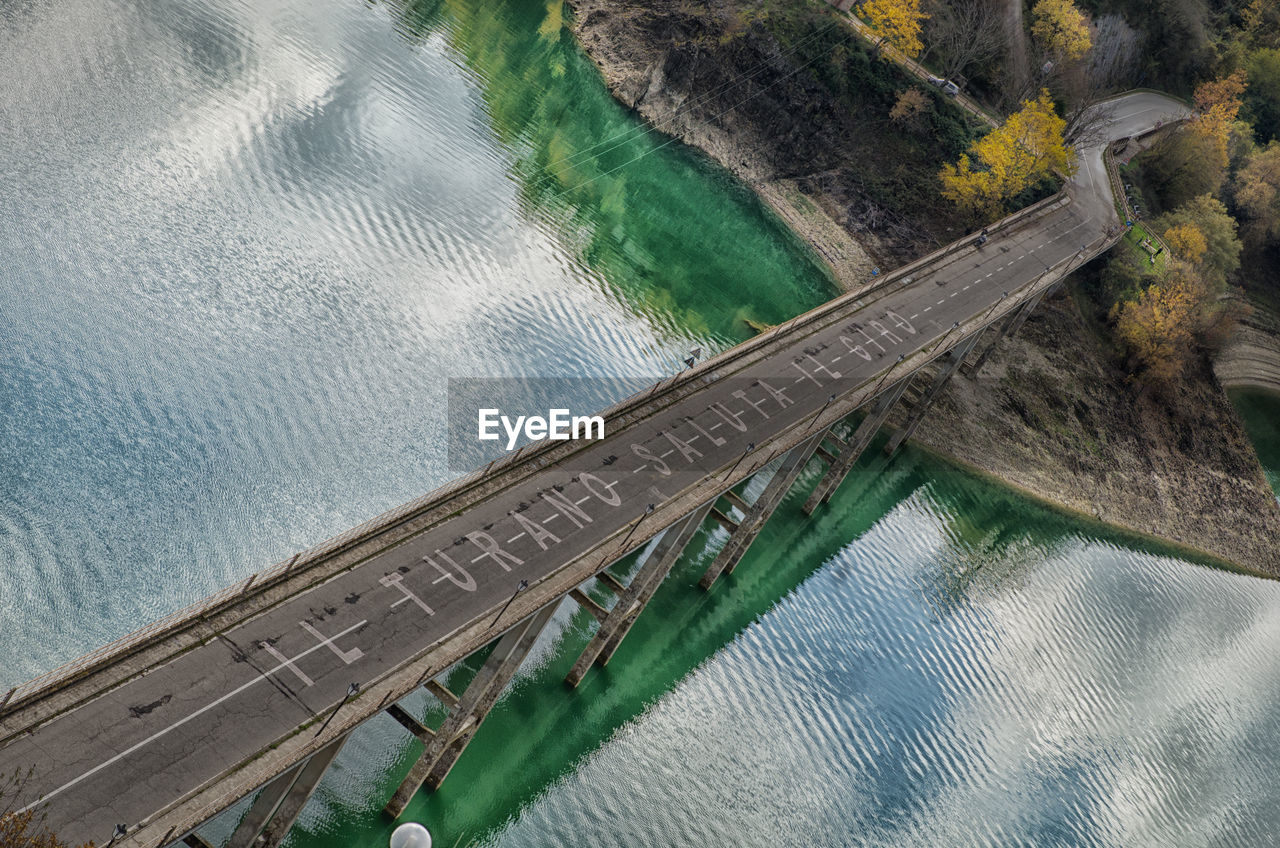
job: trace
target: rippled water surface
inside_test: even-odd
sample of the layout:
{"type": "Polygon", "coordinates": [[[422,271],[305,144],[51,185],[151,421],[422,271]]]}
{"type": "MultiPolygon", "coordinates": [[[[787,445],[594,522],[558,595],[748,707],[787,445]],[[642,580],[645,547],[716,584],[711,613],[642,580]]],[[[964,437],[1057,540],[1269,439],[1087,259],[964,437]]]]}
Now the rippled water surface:
{"type": "MultiPolygon", "coordinates": [[[[719,348],[750,335],[743,317],[776,323],[831,296],[828,282],[747,193],[691,155],[637,129],[574,47],[555,3],[401,5],[354,2],[77,2],[0,4],[0,404],[0,622],[0,684],[19,682],[446,481],[443,429],[446,376],[636,376],[670,372],[693,343],[719,348]]],[[[617,398],[587,394],[571,399],[586,412],[617,398]]]]}
{"type": "MultiPolygon", "coordinates": [[[[0,483],[0,683],[14,683],[446,480],[441,432],[445,375],[641,376],[668,371],[691,344],[721,347],[747,336],[743,317],[774,323],[830,296],[829,283],[741,189],[679,147],[639,132],[568,38],[560,4],[511,0],[488,3],[218,2],[0,4],[0,483]]],[[[1217,571],[1107,536],[906,450],[891,462],[873,452],[813,520],[788,500],[735,572],[705,594],[695,584],[725,533],[705,527],[610,664],[570,692],[561,681],[595,624],[569,603],[439,793],[417,797],[406,816],[429,824],[439,845],[1273,846],[1280,824],[1280,584],[1217,571]]],[[[378,812],[419,749],[392,720],[380,716],[353,737],[288,841],[292,848],[383,847],[391,825],[378,812]]],[[[202,830],[215,843],[235,826],[235,810],[202,830]]],[[[418,694],[405,707],[435,719],[440,706],[418,694]]]]}

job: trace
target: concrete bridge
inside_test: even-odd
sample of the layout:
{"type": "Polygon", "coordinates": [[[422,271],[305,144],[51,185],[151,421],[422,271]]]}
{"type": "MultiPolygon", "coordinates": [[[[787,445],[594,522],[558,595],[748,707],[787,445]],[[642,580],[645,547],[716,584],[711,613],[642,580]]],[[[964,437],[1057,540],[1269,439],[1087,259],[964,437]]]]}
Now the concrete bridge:
{"type": "MultiPolygon", "coordinates": [[[[68,841],[154,848],[178,842],[204,844],[193,829],[249,794],[258,792],[229,844],[237,848],[278,845],[352,730],[377,713],[388,712],[425,746],[386,808],[397,816],[421,786],[440,786],[557,607],[568,599],[589,609],[600,627],[568,678],[575,686],[594,664],[607,662],[702,521],[715,519],[731,536],[701,581],[708,588],[734,567],[808,462],[827,467],[804,508],[820,509],[896,407],[908,405],[903,426],[887,442],[891,452],[911,433],[945,382],[963,369],[979,369],[1001,336],[1016,328],[1061,277],[1110,247],[1122,235],[1102,148],[1081,150],[1079,171],[1061,194],[994,225],[982,247],[971,236],[631,397],[606,411],[607,439],[583,443],[536,443],[45,677],[0,696],[0,772],[32,769],[20,807],[44,808],[48,825],[68,841]],[[428,729],[396,703],[423,685],[450,710],[442,726],[428,729]],[[474,681],[452,692],[436,679],[465,657],[493,645],[474,681]],[[604,569],[659,535],[634,577],[625,584],[604,569]],[[579,589],[592,580],[611,590],[617,602],[605,609],[579,589]],[[770,479],[750,503],[743,483],[759,473],[770,479]]],[[[1112,138],[1123,138],[1185,115],[1185,106],[1158,95],[1138,92],[1107,103],[1112,138]]]]}

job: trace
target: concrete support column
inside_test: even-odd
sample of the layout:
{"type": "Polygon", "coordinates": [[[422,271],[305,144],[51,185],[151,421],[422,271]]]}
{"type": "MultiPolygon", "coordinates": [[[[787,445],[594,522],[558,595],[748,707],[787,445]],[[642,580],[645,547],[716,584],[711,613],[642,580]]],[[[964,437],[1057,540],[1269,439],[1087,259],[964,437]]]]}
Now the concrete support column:
{"type": "Polygon", "coordinates": [[[482,667],[452,708],[447,718],[426,744],[426,748],[385,807],[385,811],[394,818],[399,816],[424,783],[433,790],[439,787],[533,646],[535,641],[552,617],[559,603],[554,602],[520,622],[502,636],[482,667]]]}
{"type": "Polygon", "coordinates": [[[320,749],[307,761],[256,842],[257,848],[277,848],[282,843],[316,789],[321,780],[349,737],[347,733],[320,749]]]}
{"type": "Polygon", "coordinates": [[[302,771],[304,763],[300,763],[279,775],[261,789],[248,810],[240,821],[227,844],[227,848],[251,848],[302,771]]]}
{"type": "Polygon", "coordinates": [[[700,587],[708,590],[722,573],[731,573],[774,511],[788,492],[827,433],[825,429],[795,447],[786,455],[778,469],[758,498],[746,511],[742,519],[732,531],[729,539],[700,580],[700,587]]]}
{"type": "Polygon", "coordinates": [[[978,341],[981,333],[976,331],[972,336],[956,345],[942,364],[933,382],[911,410],[903,427],[895,432],[885,446],[885,453],[892,455],[900,445],[914,434],[924,416],[946,384],[959,368],[978,341]]]}
{"type": "Polygon", "coordinates": [[[967,376],[971,379],[976,379],[981,369],[994,351],[1001,340],[1007,336],[1016,333],[1029,316],[1043,299],[1045,291],[1031,297],[1031,298],[1007,317],[994,337],[970,368],[967,376]]]}
{"type": "MultiPolygon", "coordinates": [[[[344,734],[315,753],[309,758],[280,774],[260,790],[256,798],[240,821],[227,844],[227,848],[275,848],[283,841],[330,765],[345,743],[350,734],[344,734]]],[[[207,843],[192,832],[183,841],[191,848],[207,848],[207,843]]]]}
{"type": "Polygon", "coordinates": [[[602,620],[598,629],[566,677],[566,683],[575,688],[594,664],[606,664],[669,572],[712,508],[713,499],[667,529],[653,550],[630,582],[619,595],[617,601],[602,620]]]}
{"type": "Polygon", "coordinates": [[[915,374],[899,379],[874,402],[870,412],[855,431],[835,461],[828,469],[806,501],[803,507],[806,514],[811,514],[821,503],[826,503],[872,440],[895,405],[902,396],[915,374]]]}

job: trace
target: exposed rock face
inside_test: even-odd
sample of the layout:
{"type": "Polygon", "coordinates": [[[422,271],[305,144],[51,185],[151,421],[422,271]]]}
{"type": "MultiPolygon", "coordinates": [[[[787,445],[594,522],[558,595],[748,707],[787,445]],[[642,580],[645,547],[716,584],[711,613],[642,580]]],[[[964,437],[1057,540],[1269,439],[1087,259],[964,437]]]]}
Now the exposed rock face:
{"type": "MultiPolygon", "coordinates": [[[[915,436],[917,442],[1044,499],[1134,532],[1164,538],[1253,570],[1280,575],[1280,508],[1233,409],[1207,368],[1188,376],[1173,397],[1138,394],[1101,348],[1068,296],[1048,300],[1014,339],[1006,339],[976,380],[954,378],[915,436]]],[[[742,26],[736,3],[697,3],[686,0],[576,0],[575,32],[616,96],[662,130],[700,148],[755,187],[765,201],[825,258],[846,290],[866,281],[871,255],[892,268],[961,234],[937,197],[909,200],[889,209],[865,187],[883,177],[884,161],[872,155],[876,140],[901,131],[875,115],[851,114],[758,24],[742,26]]]]}
{"type": "Polygon", "coordinates": [[[1214,358],[1214,371],[1221,384],[1226,388],[1249,387],[1280,393],[1280,317],[1270,313],[1262,305],[1256,305],[1241,322],[1232,336],[1214,358]]]}

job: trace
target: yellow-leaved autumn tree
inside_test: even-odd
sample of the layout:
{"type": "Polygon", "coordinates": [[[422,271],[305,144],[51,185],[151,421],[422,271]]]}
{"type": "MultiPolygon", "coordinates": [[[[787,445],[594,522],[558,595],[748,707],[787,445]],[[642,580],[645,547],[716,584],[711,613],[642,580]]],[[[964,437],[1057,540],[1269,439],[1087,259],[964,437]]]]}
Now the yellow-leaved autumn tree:
{"type": "Polygon", "coordinates": [[[1001,212],[1006,201],[1055,171],[1072,173],[1075,166],[1074,151],[1064,142],[1065,121],[1057,113],[1047,90],[1042,90],[1037,100],[1024,102],[1021,109],[1008,117],[1004,124],[970,145],[969,151],[954,165],[945,165],[939,173],[943,196],[976,217],[993,217],[1001,212]]]}
{"type": "Polygon", "coordinates": [[[1117,304],[1114,314],[1118,333],[1141,364],[1147,376],[1158,382],[1169,384],[1180,375],[1191,356],[1198,319],[1199,304],[1193,271],[1183,263],[1173,259],[1163,279],[1148,286],[1133,300],[1117,304]]]}
{"type": "Polygon", "coordinates": [[[923,49],[921,38],[922,21],[930,16],[920,10],[919,0],[868,0],[861,7],[862,13],[876,34],[910,57],[917,57],[923,49]]]}
{"type": "Polygon", "coordinates": [[[1033,22],[1031,30],[1033,38],[1044,52],[1059,59],[1072,61],[1084,55],[1092,47],[1087,17],[1069,0],[1038,0],[1032,10],[1033,22]]]}
{"type": "Polygon", "coordinates": [[[1181,258],[1193,264],[1198,263],[1205,254],[1208,248],[1205,235],[1201,229],[1192,223],[1183,223],[1168,228],[1163,234],[1163,238],[1173,252],[1181,258]]]}
{"type": "Polygon", "coordinates": [[[1246,86],[1246,74],[1242,69],[1228,76],[1201,84],[1194,92],[1196,115],[1190,122],[1191,130],[1213,141],[1212,148],[1218,167],[1225,168],[1229,162],[1228,147],[1232,123],[1236,120],[1242,104],[1241,98],[1246,86]]]}

